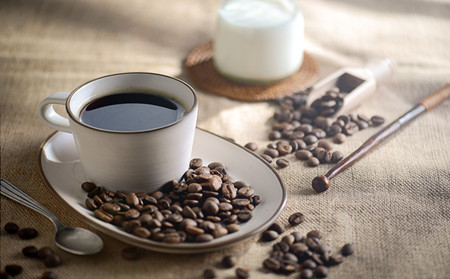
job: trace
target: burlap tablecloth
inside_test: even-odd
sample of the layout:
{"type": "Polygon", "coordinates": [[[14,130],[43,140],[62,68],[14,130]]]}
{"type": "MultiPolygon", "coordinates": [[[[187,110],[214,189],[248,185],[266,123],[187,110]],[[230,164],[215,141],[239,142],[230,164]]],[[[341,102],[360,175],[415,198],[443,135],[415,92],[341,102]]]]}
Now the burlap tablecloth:
{"type": "MultiPolygon", "coordinates": [[[[0,8],[1,175],[50,209],[66,224],[91,228],[69,211],[47,190],[39,172],[38,155],[40,145],[53,131],[40,121],[37,110],[39,102],[51,93],[71,90],[85,81],[107,74],[130,71],[147,71],[173,75],[190,82],[183,68],[183,61],[190,50],[197,45],[213,38],[216,13],[221,1],[186,0],[110,1],[30,1],[2,0],[0,8]]],[[[335,250],[347,243],[356,244],[355,254],[330,271],[329,278],[449,278],[450,205],[449,100],[417,119],[356,165],[334,179],[332,189],[320,195],[313,193],[310,184],[312,178],[327,171],[329,164],[307,169],[303,162],[292,160],[290,167],[279,170],[288,192],[287,204],[278,221],[287,225],[287,217],[298,210],[306,215],[306,221],[295,229],[306,232],[315,228],[323,232],[325,241],[335,250]]],[[[343,66],[362,65],[368,58],[389,56],[397,62],[398,67],[393,80],[379,88],[375,96],[354,111],[372,115],[383,115],[389,123],[408,110],[422,98],[450,82],[450,2],[445,0],[352,1],[318,1],[298,1],[306,21],[306,48],[320,63],[322,77],[343,66]]],[[[148,251],[138,261],[123,261],[119,251],[128,245],[100,233],[106,244],[103,253],[90,257],[73,256],[58,249],[64,264],[52,270],[61,278],[200,278],[204,269],[216,265],[226,253],[239,256],[239,266],[250,268],[252,278],[281,278],[262,269],[262,262],[271,249],[271,245],[258,242],[259,236],[217,252],[194,255],[171,255],[148,251]]],[[[269,143],[267,136],[275,106],[267,102],[252,103],[235,101],[198,90],[200,104],[198,126],[224,136],[232,138],[242,145],[253,140],[263,147],[269,143]]],[[[45,268],[41,261],[23,258],[20,251],[27,245],[56,247],[53,242],[54,226],[44,217],[3,197],[1,201],[1,269],[12,263],[22,264],[24,272],[16,278],[38,278],[45,268]],[[30,242],[5,233],[2,226],[9,221],[14,221],[20,225],[38,228],[40,235],[30,242]]],[[[337,149],[348,154],[380,128],[371,128],[358,133],[337,149]]],[[[233,278],[235,270],[218,268],[220,277],[233,278]]]]}

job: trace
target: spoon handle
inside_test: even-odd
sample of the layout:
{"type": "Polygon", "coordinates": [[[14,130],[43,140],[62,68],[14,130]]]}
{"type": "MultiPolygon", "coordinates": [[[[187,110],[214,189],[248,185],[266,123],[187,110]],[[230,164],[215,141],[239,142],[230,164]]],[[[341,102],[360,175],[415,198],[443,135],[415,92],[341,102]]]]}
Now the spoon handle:
{"type": "Polygon", "coordinates": [[[55,226],[57,230],[65,226],[59,221],[55,215],[46,208],[26,194],[16,187],[9,182],[1,178],[1,186],[0,190],[1,194],[9,198],[30,208],[40,213],[52,221],[55,226]]]}

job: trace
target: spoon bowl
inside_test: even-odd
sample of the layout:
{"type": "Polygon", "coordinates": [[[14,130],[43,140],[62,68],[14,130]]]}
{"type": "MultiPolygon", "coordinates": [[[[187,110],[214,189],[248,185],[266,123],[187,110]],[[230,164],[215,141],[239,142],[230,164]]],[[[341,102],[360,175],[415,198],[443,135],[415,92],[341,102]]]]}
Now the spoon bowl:
{"type": "Polygon", "coordinates": [[[70,227],[65,226],[57,219],[55,215],[36,201],[24,193],[16,187],[4,179],[1,179],[1,194],[36,211],[42,214],[53,222],[57,230],[54,239],[56,245],[63,250],[76,255],[90,255],[98,253],[103,249],[103,240],[96,234],[84,228],[70,227]]]}

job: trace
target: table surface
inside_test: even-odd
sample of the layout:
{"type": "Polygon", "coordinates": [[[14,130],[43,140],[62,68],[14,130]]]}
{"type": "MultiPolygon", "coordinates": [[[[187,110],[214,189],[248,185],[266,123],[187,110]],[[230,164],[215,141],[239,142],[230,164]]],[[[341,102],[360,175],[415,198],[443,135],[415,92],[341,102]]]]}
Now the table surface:
{"type": "MultiPolygon", "coordinates": [[[[185,0],[121,1],[117,0],[101,1],[27,1],[5,0],[0,3],[0,59],[1,175],[48,208],[64,223],[93,229],[61,204],[46,187],[38,168],[38,156],[41,144],[53,131],[38,118],[38,106],[41,100],[54,92],[69,91],[88,80],[111,73],[135,71],[157,72],[181,78],[195,87],[199,98],[198,127],[232,139],[243,145],[250,141],[257,142],[261,149],[270,142],[267,137],[277,106],[270,102],[242,102],[207,93],[191,82],[182,64],[190,50],[199,44],[213,39],[219,1],[185,0]]],[[[277,170],[285,184],[288,195],[286,206],[277,221],[285,225],[290,214],[301,211],[307,220],[295,228],[287,227],[287,233],[298,230],[305,232],[316,229],[324,233],[324,241],[336,250],[346,243],[353,243],[357,250],[339,266],[331,268],[328,278],[449,278],[450,240],[450,148],[450,100],[419,117],[362,160],[334,179],[332,189],[319,195],[311,191],[310,181],[317,175],[326,173],[330,165],[309,168],[291,156],[289,167],[277,170]]],[[[305,49],[319,62],[321,78],[344,66],[360,66],[372,57],[390,57],[397,62],[397,70],[392,80],[380,86],[372,97],[355,109],[354,113],[384,116],[388,124],[407,111],[423,98],[450,82],[450,2],[446,0],[357,1],[353,0],[333,1],[297,1],[305,17],[305,49]]],[[[146,251],[138,261],[125,261],[120,257],[121,250],[128,245],[99,232],[106,245],[100,254],[86,257],[74,256],[57,249],[53,242],[54,226],[44,217],[3,197],[1,201],[1,269],[12,262],[22,265],[25,271],[15,278],[38,278],[46,268],[40,261],[24,258],[19,251],[28,245],[53,247],[63,259],[63,265],[52,270],[61,278],[201,278],[203,270],[209,267],[217,267],[220,277],[234,278],[234,269],[224,269],[217,266],[224,255],[233,254],[239,258],[238,266],[251,269],[251,278],[280,278],[262,269],[262,261],[268,256],[272,243],[261,243],[258,236],[219,251],[193,255],[175,255],[146,251]],[[36,239],[27,241],[6,233],[2,227],[8,221],[39,229],[39,235],[36,239]]],[[[381,128],[370,128],[354,135],[336,149],[348,154],[381,128]]],[[[297,273],[287,278],[299,278],[297,273]]]]}

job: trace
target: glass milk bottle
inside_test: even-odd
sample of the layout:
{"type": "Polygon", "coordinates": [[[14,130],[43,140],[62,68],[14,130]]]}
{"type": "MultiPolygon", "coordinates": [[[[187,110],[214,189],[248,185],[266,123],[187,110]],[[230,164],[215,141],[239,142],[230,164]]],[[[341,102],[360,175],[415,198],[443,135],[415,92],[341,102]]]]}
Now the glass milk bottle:
{"type": "Polygon", "coordinates": [[[214,52],[213,63],[218,72],[228,78],[240,82],[254,84],[266,84],[276,82],[288,77],[298,71],[303,62],[304,40],[304,21],[303,16],[294,1],[290,0],[225,0],[219,10],[214,45],[214,52]]]}

